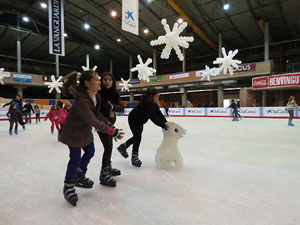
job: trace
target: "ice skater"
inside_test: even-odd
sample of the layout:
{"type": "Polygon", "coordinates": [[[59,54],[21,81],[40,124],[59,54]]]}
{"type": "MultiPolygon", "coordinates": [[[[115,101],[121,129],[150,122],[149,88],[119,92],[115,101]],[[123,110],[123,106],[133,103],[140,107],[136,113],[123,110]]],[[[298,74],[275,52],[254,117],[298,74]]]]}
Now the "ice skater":
{"type": "Polygon", "coordinates": [[[73,105],[69,102],[66,102],[62,107],[57,110],[58,116],[58,121],[60,128],[58,134],[59,135],[61,134],[63,127],[63,125],[68,113],[70,110],[72,106],[73,105]]]}
{"type": "MultiPolygon", "coordinates": [[[[123,106],[121,103],[120,96],[117,90],[116,86],[116,82],[114,77],[110,72],[106,72],[102,74],[100,81],[101,81],[101,89],[99,93],[101,97],[101,106],[100,110],[103,115],[109,122],[111,127],[115,124],[116,120],[116,112],[123,112],[124,110],[123,106]]],[[[113,140],[112,136],[99,131],[97,132],[102,143],[104,148],[102,159],[102,163],[101,170],[99,178],[100,184],[113,187],[116,186],[116,180],[112,177],[121,175],[121,171],[115,168],[112,168],[111,161],[112,152],[113,146],[113,140]]]]}
{"type": "Polygon", "coordinates": [[[18,134],[18,119],[21,115],[22,117],[22,113],[17,109],[15,104],[11,104],[9,110],[7,114],[7,116],[9,119],[10,125],[9,130],[9,134],[11,135],[13,134],[12,129],[13,131],[13,126],[15,123],[15,127],[14,132],[17,136],[18,134]]]}
{"type": "Polygon", "coordinates": [[[3,108],[7,106],[8,105],[16,104],[14,105],[16,105],[16,109],[20,111],[19,112],[22,114],[18,114],[18,121],[21,126],[22,126],[23,130],[25,130],[25,124],[22,118],[23,114],[22,113],[22,105],[23,105],[21,97],[18,93],[10,102],[3,105],[3,108]]]}
{"type": "Polygon", "coordinates": [[[37,105],[34,106],[34,111],[36,119],[36,123],[39,123],[40,121],[40,111],[41,113],[39,106],[37,105]]]}
{"type": "Polygon", "coordinates": [[[31,110],[33,114],[34,112],[33,108],[30,102],[26,102],[26,104],[22,107],[22,111],[25,116],[25,123],[27,123],[31,124],[31,110]]]}
{"type": "Polygon", "coordinates": [[[298,110],[300,110],[299,106],[296,103],[295,98],[294,96],[290,96],[288,102],[286,106],[286,110],[288,111],[289,115],[288,126],[294,126],[294,123],[293,125],[292,121],[294,117],[294,111],[297,107],[298,110]]]}
{"type": "Polygon", "coordinates": [[[226,109],[231,108],[233,109],[232,117],[233,115],[233,117],[232,121],[236,121],[240,120],[238,118],[239,115],[240,119],[244,118],[238,113],[238,109],[239,107],[234,101],[234,99],[231,100],[231,105],[226,108],[226,109]]]}
{"type": "Polygon", "coordinates": [[[142,136],[143,129],[143,125],[146,124],[149,119],[156,125],[162,128],[167,130],[169,128],[166,124],[167,121],[161,112],[157,103],[159,99],[160,94],[155,87],[147,90],[146,94],[142,96],[141,102],[129,113],[128,120],[130,128],[133,134],[133,136],[124,143],[117,148],[125,159],[128,157],[127,148],[133,144],[132,154],[131,161],[132,165],[137,167],[141,167],[142,163],[139,157],[139,148],[142,136]]]}
{"type": "Polygon", "coordinates": [[[54,132],[54,124],[59,134],[60,127],[59,126],[59,119],[58,108],[57,104],[54,104],[51,108],[48,113],[44,119],[46,122],[49,117],[49,119],[51,123],[51,134],[55,133],[54,132]]]}
{"type": "Polygon", "coordinates": [[[102,132],[112,136],[118,139],[122,138],[124,133],[120,130],[115,128],[108,127],[109,122],[105,118],[100,112],[101,100],[99,94],[97,93],[100,88],[100,82],[98,73],[92,70],[90,70],[81,72],[78,85],[77,82],[77,72],[73,72],[67,76],[63,86],[63,93],[70,92],[74,95],[74,101],[72,106],[64,123],[63,131],[59,137],[59,141],[60,141],[69,147],[69,156],[70,158],[67,167],[63,190],[64,197],[71,205],[76,206],[78,199],[74,186],[85,188],[92,188],[94,182],[86,177],[87,168],[91,159],[94,155],[95,149],[93,140],[92,127],[102,132]],[[82,149],[84,153],[81,157],[81,149],[82,149]]]}

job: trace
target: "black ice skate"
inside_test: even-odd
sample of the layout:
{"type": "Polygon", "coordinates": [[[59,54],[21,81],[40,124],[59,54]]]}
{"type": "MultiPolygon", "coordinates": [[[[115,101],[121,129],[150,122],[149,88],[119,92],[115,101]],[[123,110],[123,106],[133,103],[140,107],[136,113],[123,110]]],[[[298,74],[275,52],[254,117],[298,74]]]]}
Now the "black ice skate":
{"type": "Polygon", "coordinates": [[[115,187],[116,185],[116,180],[112,177],[110,167],[105,167],[107,168],[103,168],[101,171],[99,179],[100,179],[100,184],[107,186],[115,187]]]}
{"type": "Polygon", "coordinates": [[[132,165],[137,167],[141,167],[142,163],[138,156],[138,155],[133,154],[131,159],[132,165]]]}
{"type": "Polygon", "coordinates": [[[115,168],[112,168],[110,165],[109,168],[111,176],[117,176],[121,175],[121,171],[115,168]]]}
{"type": "Polygon", "coordinates": [[[117,148],[120,153],[124,158],[128,158],[129,155],[128,154],[126,150],[127,150],[127,147],[125,143],[122,144],[118,147],[117,148]]]}
{"type": "Polygon", "coordinates": [[[71,204],[71,205],[76,206],[77,200],[78,202],[78,197],[75,191],[75,188],[74,188],[76,181],[75,179],[71,180],[65,180],[63,190],[64,198],[67,199],[65,200],[71,204]]]}
{"type": "Polygon", "coordinates": [[[92,188],[94,183],[94,182],[85,176],[86,172],[85,173],[82,169],[78,168],[77,173],[76,182],[75,186],[77,187],[86,188],[92,188]]]}

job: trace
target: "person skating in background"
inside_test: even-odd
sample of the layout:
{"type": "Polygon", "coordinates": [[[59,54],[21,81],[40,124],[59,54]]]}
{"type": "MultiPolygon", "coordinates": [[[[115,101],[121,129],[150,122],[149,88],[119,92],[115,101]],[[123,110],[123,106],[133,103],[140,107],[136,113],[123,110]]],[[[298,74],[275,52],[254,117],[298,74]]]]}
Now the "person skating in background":
{"type": "Polygon", "coordinates": [[[13,126],[15,123],[15,127],[14,132],[17,136],[18,132],[18,120],[19,116],[22,116],[22,113],[17,109],[15,104],[11,104],[9,109],[7,113],[7,117],[9,118],[10,125],[9,130],[9,134],[11,135],[13,134],[12,129],[13,131],[13,126]]]}
{"type": "Polygon", "coordinates": [[[41,113],[40,109],[38,105],[35,105],[34,107],[34,111],[36,119],[36,123],[40,122],[40,113],[41,113]]]}
{"type": "Polygon", "coordinates": [[[288,126],[294,126],[294,123],[293,125],[292,121],[294,117],[294,111],[297,107],[298,110],[300,110],[299,106],[296,103],[295,98],[294,96],[290,96],[288,102],[286,106],[286,110],[288,111],[289,115],[288,126]]]}
{"type": "Polygon", "coordinates": [[[58,122],[60,126],[59,134],[57,135],[60,135],[62,131],[64,122],[70,109],[71,109],[72,105],[70,102],[66,102],[63,106],[62,108],[58,108],[58,122]]]}
{"type": "Polygon", "coordinates": [[[166,123],[167,121],[161,112],[157,103],[159,99],[160,94],[157,89],[153,88],[148,89],[147,93],[143,95],[140,103],[129,113],[128,120],[130,128],[133,134],[133,136],[124,143],[117,148],[123,156],[123,157],[127,158],[128,154],[126,150],[129,146],[133,144],[132,155],[131,159],[132,165],[137,167],[141,167],[142,163],[139,157],[139,148],[142,136],[143,128],[144,124],[146,124],[149,119],[156,125],[164,129],[168,129],[166,123]]]}
{"type": "Polygon", "coordinates": [[[16,109],[19,110],[20,114],[18,114],[18,121],[21,126],[22,126],[23,130],[25,130],[25,124],[22,118],[23,114],[22,113],[22,105],[23,105],[21,97],[18,93],[10,102],[3,105],[3,108],[7,106],[8,105],[16,104],[14,105],[16,105],[16,109]]]}
{"type": "Polygon", "coordinates": [[[231,108],[233,109],[233,114],[232,112],[233,120],[238,120],[238,116],[239,116],[241,120],[243,118],[238,112],[238,107],[239,109],[238,105],[234,102],[234,99],[231,100],[231,105],[226,108],[226,109],[231,108]]]}
{"type": "MultiPolygon", "coordinates": [[[[124,110],[122,103],[121,105],[120,96],[118,92],[117,93],[116,82],[114,77],[110,72],[106,72],[102,74],[100,81],[101,81],[101,89],[99,93],[101,97],[101,106],[100,110],[103,115],[109,122],[111,127],[115,124],[116,120],[116,112],[123,112],[124,110]]],[[[104,148],[102,159],[102,164],[99,178],[100,184],[113,187],[116,186],[116,181],[113,176],[121,175],[121,171],[115,168],[112,168],[111,161],[112,152],[113,146],[113,140],[112,136],[99,131],[97,132],[102,143],[104,148]]]]}
{"type": "Polygon", "coordinates": [[[101,100],[99,94],[97,93],[100,88],[100,82],[98,73],[92,70],[88,70],[81,73],[79,80],[79,84],[77,84],[77,72],[73,72],[67,76],[63,86],[63,93],[70,92],[74,95],[74,101],[72,106],[64,123],[64,128],[58,140],[67,145],[69,149],[69,160],[65,177],[63,190],[64,198],[75,207],[78,200],[78,197],[76,193],[75,186],[86,188],[92,188],[94,182],[87,178],[86,174],[90,160],[94,155],[95,150],[92,131],[92,127],[102,132],[112,136],[118,139],[122,138],[124,133],[119,129],[109,127],[107,119],[100,113],[101,100]],[[81,149],[82,149],[84,153],[81,157],[81,149]]]}
{"type": "Polygon", "coordinates": [[[56,128],[59,133],[60,128],[59,125],[59,121],[58,108],[57,104],[54,104],[49,111],[44,120],[47,121],[48,117],[51,123],[51,134],[55,133],[54,132],[54,124],[56,128]]]}
{"type": "Polygon", "coordinates": [[[34,113],[33,107],[32,106],[30,102],[26,102],[26,104],[22,107],[22,111],[25,116],[25,123],[27,123],[31,124],[31,112],[34,113]]]}
{"type": "Polygon", "coordinates": [[[169,109],[166,102],[164,103],[164,107],[167,119],[169,116],[169,112],[168,114],[169,110],[169,109]]]}

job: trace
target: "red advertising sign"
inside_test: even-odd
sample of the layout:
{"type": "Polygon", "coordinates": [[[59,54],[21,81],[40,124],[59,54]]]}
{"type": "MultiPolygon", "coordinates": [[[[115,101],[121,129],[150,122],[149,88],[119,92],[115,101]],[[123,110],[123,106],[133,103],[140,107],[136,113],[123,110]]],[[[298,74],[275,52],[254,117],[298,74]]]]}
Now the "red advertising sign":
{"type": "Polygon", "coordinates": [[[296,86],[300,85],[300,73],[297,73],[293,74],[288,74],[280,75],[265,77],[261,77],[253,78],[252,81],[252,88],[268,88],[275,87],[292,86],[296,86]]]}
{"type": "Polygon", "coordinates": [[[268,88],[269,86],[268,77],[259,77],[255,78],[252,78],[252,88],[268,88]]]}
{"type": "Polygon", "coordinates": [[[256,64],[252,63],[254,64],[242,64],[237,67],[238,68],[233,68],[233,72],[237,73],[239,72],[243,72],[256,71],[256,64]]]}

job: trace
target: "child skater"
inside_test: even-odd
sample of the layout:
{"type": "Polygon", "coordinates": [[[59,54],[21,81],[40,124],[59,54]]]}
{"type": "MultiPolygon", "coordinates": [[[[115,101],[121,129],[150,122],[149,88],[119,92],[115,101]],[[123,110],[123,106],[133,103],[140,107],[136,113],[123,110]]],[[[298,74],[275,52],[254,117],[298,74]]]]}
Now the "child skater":
{"type": "Polygon", "coordinates": [[[64,122],[70,109],[71,109],[72,105],[70,102],[66,102],[63,106],[64,107],[59,108],[58,111],[58,118],[59,118],[58,122],[60,126],[59,134],[57,135],[60,135],[62,131],[64,122]]]}
{"type": "Polygon", "coordinates": [[[60,128],[59,127],[59,121],[58,108],[57,104],[54,104],[51,108],[47,115],[46,116],[44,120],[46,121],[49,117],[49,119],[51,122],[51,134],[55,133],[54,132],[54,124],[56,128],[59,133],[60,128]]]}
{"type": "Polygon", "coordinates": [[[138,156],[139,156],[139,147],[141,140],[142,136],[143,126],[149,119],[155,124],[160,127],[167,130],[168,128],[166,124],[167,121],[161,112],[157,103],[159,99],[160,94],[157,89],[153,88],[147,90],[146,94],[142,96],[141,102],[129,113],[128,120],[130,128],[133,134],[133,136],[124,143],[117,148],[123,156],[123,157],[127,158],[128,154],[126,150],[132,143],[133,145],[131,161],[133,166],[140,167],[142,163],[138,156]]]}
{"type": "MultiPolygon", "coordinates": [[[[120,99],[119,93],[117,92],[116,83],[114,76],[108,72],[102,74],[100,81],[101,81],[101,90],[99,91],[101,98],[101,106],[100,110],[103,115],[110,123],[111,128],[115,124],[116,120],[116,116],[115,112],[123,112],[124,110],[122,105],[120,99]]],[[[113,187],[116,186],[116,180],[111,176],[116,176],[121,175],[121,171],[115,168],[112,168],[111,163],[111,159],[113,144],[113,140],[112,136],[102,132],[98,131],[98,134],[103,145],[104,149],[102,160],[102,165],[100,174],[99,178],[100,180],[100,184],[113,187]]]]}
{"type": "Polygon", "coordinates": [[[100,112],[101,101],[98,93],[97,93],[100,88],[100,81],[97,72],[90,70],[81,73],[78,85],[77,82],[77,72],[73,72],[67,76],[63,86],[63,92],[70,91],[74,96],[74,102],[64,123],[64,128],[58,140],[67,145],[70,151],[69,156],[70,158],[67,167],[63,190],[64,198],[75,207],[78,200],[78,197],[75,191],[75,186],[86,188],[92,188],[94,182],[85,176],[89,162],[94,155],[95,149],[93,140],[92,127],[115,138],[120,139],[122,138],[124,133],[119,129],[109,127],[108,122],[100,112]],[[81,149],[82,149],[84,153],[81,157],[81,149]]]}
{"type": "Polygon", "coordinates": [[[40,109],[38,105],[35,105],[34,107],[34,111],[36,118],[36,123],[40,122],[40,109]]]}
{"type": "Polygon", "coordinates": [[[9,129],[9,133],[10,135],[14,134],[12,132],[13,128],[13,124],[15,124],[15,127],[14,132],[17,136],[18,132],[18,123],[20,115],[22,118],[22,113],[16,108],[16,104],[11,104],[9,110],[7,114],[7,116],[9,119],[10,125],[9,129]]]}
{"type": "Polygon", "coordinates": [[[23,105],[21,97],[18,93],[10,102],[3,105],[3,108],[8,105],[10,105],[15,104],[17,109],[18,111],[19,109],[20,114],[18,114],[18,121],[21,126],[22,126],[23,130],[27,129],[25,128],[25,124],[22,118],[23,114],[22,113],[22,105],[23,105]]]}
{"type": "Polygon", "coordinates": [[[294,112],[295,108],[299,108],[297,109],[300,110],[299,106],[296,103],[295,98],[294,96],[290,96],[290,97],[286,106],[286,110],[288,111],[289,115],[288,126],[294,126],[294,123],[293,125],[292,121],[294,117],[294,112]]]}
{"type": "Polygon", "coordinates": [[[241,120],[242,118],[242,117],[238,112],[238,107],[239,109],[238,105],[234,102],[234,99],[231,100],[231,105],[226,108],[226,109],[231,108],[233,109],[232,117],[233,115],[233,121],[238,121],[238,116],[239,116],[241,120]]]}

